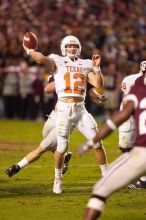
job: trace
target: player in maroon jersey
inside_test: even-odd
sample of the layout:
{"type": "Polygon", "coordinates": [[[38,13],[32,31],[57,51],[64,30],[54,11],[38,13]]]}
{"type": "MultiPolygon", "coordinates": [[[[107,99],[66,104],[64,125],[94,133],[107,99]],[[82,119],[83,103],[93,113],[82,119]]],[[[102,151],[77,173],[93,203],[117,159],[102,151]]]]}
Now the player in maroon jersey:
{"type": "Polygon", "coordinates": [[[135,179],[139,177],[146,172],[146,73],[137,79],[129,94],[123,98],[124,102],[123,111],[119,112],[112,119],[107,119],[107,120],[103,127],[91,142],[95,145],[100,140],[107,136],[121,124],[129,118],[129,116],[133,115],[136,123],[136,138],[133,149],[129,152],[123,154],[109,166],[109,170],[107,174],[103,177],[95,184],[93,189],[92,196],[89,200],[86,208],[83,220],[95,220],[100,216],[104,209],[106,199],[114,192],[123,187],[128,185],[130,183],[135,179]]]}

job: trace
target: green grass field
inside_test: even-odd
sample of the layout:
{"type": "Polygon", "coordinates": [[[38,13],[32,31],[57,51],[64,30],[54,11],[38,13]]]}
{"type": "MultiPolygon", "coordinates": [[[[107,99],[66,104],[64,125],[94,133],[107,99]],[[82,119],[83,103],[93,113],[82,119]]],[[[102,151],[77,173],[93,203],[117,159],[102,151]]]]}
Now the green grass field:
{"type": "MultiPolygon", "coordinates": [[[[41,131],[44,123],[40,123],[28,121],[15,121],[0,120],[0,220],[78,220],[82,220],[83,213],[87,202],[91,194],[93,184],[100,178],[100,171],[98,167],[92,150],[81,157],[77,156],[77,150],[82,142],[86,139],[77,131],[72,134],[69,148],[73,153],[71,164],[70,164],[68,173],[64,175],[63,186],[63,193],[60,195],[54,195],[52,190],[54,175],[54,167],[53,154],[48,152],[47,152],[37,161],[31,164],[22,170],[16,175],[10,178],[6,176],[5,171],[10,165],[14,164],[24,157],[28,152],[37,147],[41,139],[41,131]]],[[[107,202],[106,210],[100,219],[103,220],[146,220],[146,190],[135,190],[123,189],[111,196],[107,202]]],[[[106,149],[109,163],[117,157],[120,153],[117,145],[118,138],[117,131],[104,140],[104,144],[106,149]]]]}

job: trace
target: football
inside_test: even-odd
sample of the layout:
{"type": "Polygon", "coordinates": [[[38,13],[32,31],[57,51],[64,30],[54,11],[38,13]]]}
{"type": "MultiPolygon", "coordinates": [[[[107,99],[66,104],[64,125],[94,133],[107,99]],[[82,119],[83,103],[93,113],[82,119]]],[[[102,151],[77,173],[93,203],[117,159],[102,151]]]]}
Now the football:
{"type": "Polygon", "coordinates": [[[24,46],[30,49],[37,49],[38,45],[38,39],[36,35],[34,33],[30,32],[27,32],[24,34],[23,41],[24,46]]]}

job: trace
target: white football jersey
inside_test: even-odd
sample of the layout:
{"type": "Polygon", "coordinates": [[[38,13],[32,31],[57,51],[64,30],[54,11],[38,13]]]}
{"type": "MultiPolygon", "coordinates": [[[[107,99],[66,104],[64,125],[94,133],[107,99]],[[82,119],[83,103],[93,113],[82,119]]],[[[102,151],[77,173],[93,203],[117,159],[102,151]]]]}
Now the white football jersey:
{"type": "Polygon", "coordinates": [[[123,93],[123,95],[127,95],[130,91],[131,87],[135,84],[136,79],[142,75],[142,72],[138,72],[140,73],[130,75],[124,78],[121,85],[121,89],[123,93]]]}
{"type": "MultiPolygon", "coordinates": [[[[131,88],[135,83],[136,79],[142,75],[142,72],[138,72],[140,73],[130,75],[125,77],[122,82],[121,86],[121,90],[122,90],[124,96],[128,94],[129,93],[131,88]]],[[[120,126],[119,127],[119,131],[123,131],[126,132],[132,130],[136,129],[135,128],[134,119],[132,115],[131,117],[120,126]]],[[[122,104],[121,102],[120,110],[122,110],[122,104]]]]}
{"type": "Polygon", "coordinates": [[[88,59],[85,60],[81,59],[78,58],[76,61],[72,61],[70,58],[61,56],[55,54],[51,54],[49,57],[55,61],[57,68],[56,72],[54,74],[55,86],[58,99],[66,97],[83,97],[81,98],[85,99],[86,92],[86,88],[87,84],[86,81],[87,77],[87,73],[92,69],[93,69],[92,65],[92,61],[88,59]]]}

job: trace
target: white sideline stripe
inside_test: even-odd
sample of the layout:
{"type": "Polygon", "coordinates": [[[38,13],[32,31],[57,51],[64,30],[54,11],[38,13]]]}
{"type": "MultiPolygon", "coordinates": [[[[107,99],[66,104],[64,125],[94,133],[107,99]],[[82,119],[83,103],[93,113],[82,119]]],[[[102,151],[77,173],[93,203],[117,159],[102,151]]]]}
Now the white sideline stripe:
{"type": "MultiPolygon", "coordinates": [[[[49,178],[37,178],[37,179],[31,179],[32,181],[49,181],[50,182],[50,179],[49,178]]],[[[91,182],[85,182],[83,181],[83,182],[76,182],[77,184],[95,184],[95,182],[94,181],[91,181],[91,182]]],[[[85,186],[85,187],[82,188],[88,188],[88,187],[85,186]]],[[[89,188],[90,188],[90,187],[89,188]]]]}
{"type": "Polygon", "coordinates": [[[79,188],[79,190],[84,189],[92,189],[92,185],[91,187],[88,187],[84,186],[86,187],[82,187],[78,186],[80,187],[68,187],[70,188],[66,187],[63,187],[63,191],[66,190],[74,190],[74,189],[78,190],[79,188]]]}
{"type": "MultiPolygon", "coordinates": [[[[51,168],[55,166],[51,165],[48,164],[47,167],[45,164],[45,167],[43,164],[43,167],[40,165],[31,165],[31,167],[38,168],[43,168],[44,167],[44,168],[48,167],[51,168]]],[[[79,165],[79,167],[98,167],[98,165],[79,165]]],[[[69,165],[69,167],[77,167],[77,165],[69,165]]]]}
{"type": "MultiPolygon", "coordinates": [[[[68,190],[79,189],[92,189],[92,188],[95,183],[95,181],[86,182],[82,181],[84,182],[77,182],[75,183],[81,185],[86,184],[90,184],[93,186],[81,186],[67,187],[63,187],[64,190],[68,190]]],[[[38,178],[32,179],[34,178],[29,179],[31,178],[27,179],[28,178],[24,179],[26,178],[21,179],[20,177],[20,181],[24,182],[31,181],[41,181],[39,182],[43,181],[47,181],[49,184],[53,184],[53,180],[51,180],[48,178],[38,178]]],[[[4,179],[4,175],[0,175],[0,180],[3,179],[4,179]]],[[[15,180],[16,179],[12,180],[15,181],[15,180]]],[[[49,186],[48,187],[49,189],[49,186]]]]}

